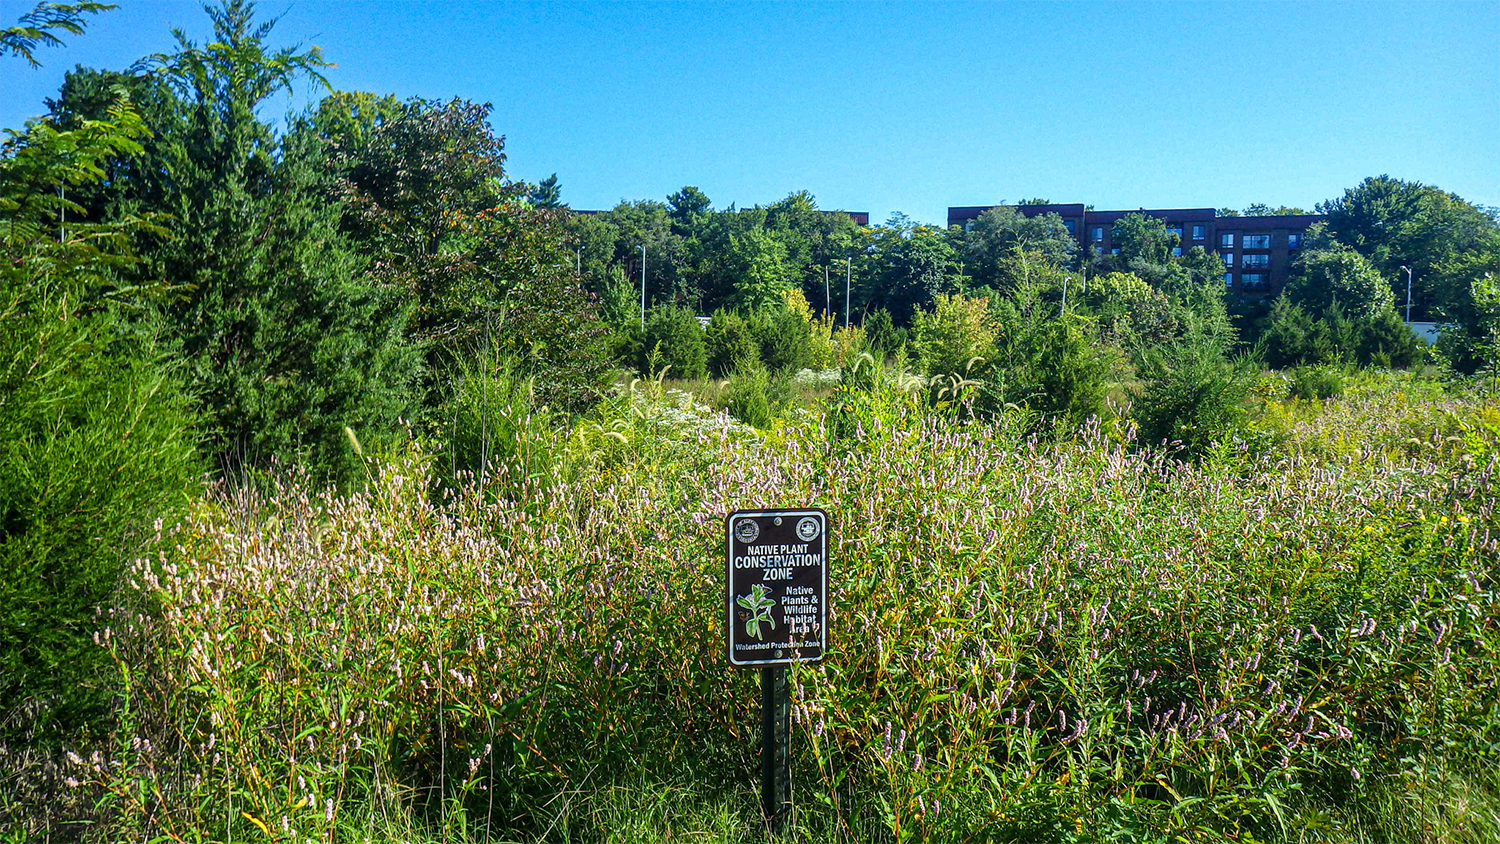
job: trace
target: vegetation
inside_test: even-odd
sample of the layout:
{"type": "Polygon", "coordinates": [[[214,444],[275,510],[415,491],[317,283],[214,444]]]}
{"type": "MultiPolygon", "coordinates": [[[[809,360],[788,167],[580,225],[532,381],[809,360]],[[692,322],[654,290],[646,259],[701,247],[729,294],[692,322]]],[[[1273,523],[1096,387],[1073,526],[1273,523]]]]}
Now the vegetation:
{"type": "MultiPolygon", "coordinates": [[[[1253,303],[1225,297],[1219,260],[1141,213],[1117,222],[1118,255],[1081,254],[1059,217],[997,206],[965,230],[925,226],[899,215],[869,228],[797,191],[767,206],[717,208],[697,187],[591,214],[573,213],[555,176],[532,185],[510,179],[487,105],[326,90],[320,50],[277,46],[247,1],[210,7],[211,36],[121,71],[78,68],[43,117],[8,135],[0,156],[0,423],[0,840],[508,841],[765,840],[752,795],[758,742],[754,677],[723,665],[719,568],[724,512],[787,501],[826,508],[833,523],[833,653],[794,672],[796,838],[823,841],[1488,841],[1500,834],[1496,471],[1500,463],[1500,226],[1494,216],[1434,187],[1377,176],[1323,205],[1285,292],[1253,303]],[[1409,276],[1444,339],[1430,351],[1397,313],[1409,276]],[[303,84],[325,96],[279,122],[262,113],[273,95],[303,84]]],[[[0,51],[29,60],[107,5],[46,3],[0,34],[0,51]]]]}

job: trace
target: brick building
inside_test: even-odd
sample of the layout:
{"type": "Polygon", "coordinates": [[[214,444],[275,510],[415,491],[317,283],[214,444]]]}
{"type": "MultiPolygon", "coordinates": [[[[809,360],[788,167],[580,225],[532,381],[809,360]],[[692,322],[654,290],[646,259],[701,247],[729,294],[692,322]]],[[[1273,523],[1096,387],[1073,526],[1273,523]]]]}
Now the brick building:
{"type": "MultiPolygon", "coordinates": [[[[1138,213],[1162,220],[1169,230],[1179,235],[1178,254],[1196,246],[1219,255],[1224,264],[1225,289],[1253,296],[1280,290],[1288,280],[1290,266],[1309,226],[1325,218],[1321,215],[1245,216],[1221,216],[1213,209],[1140,209],[1133,211],[1095,211],[1076,204],[1016,205],[1019,212],[1029,217],[1050,214],[1058,215],[1083,249],[1101,256],[1119,251],[1112,242],[1114,222],[1129,214],[1138,213]]],[[[962,206],[948,208],[948,225],[968,228],[977,217],[994,206],[962,206]]]]}

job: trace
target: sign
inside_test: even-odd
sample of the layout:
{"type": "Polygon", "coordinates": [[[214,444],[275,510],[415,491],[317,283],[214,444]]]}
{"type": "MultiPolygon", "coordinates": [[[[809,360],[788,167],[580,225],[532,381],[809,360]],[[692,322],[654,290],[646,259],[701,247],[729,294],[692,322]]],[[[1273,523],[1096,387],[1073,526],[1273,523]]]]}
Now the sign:
{"type": "Polygon", "coordinates": [[[728,661],[735,666],[785,665],[793,662],[822,660],[827,647],[827,515],[818,508],[737,511],[726,517],[726,632],[728,661]]]}

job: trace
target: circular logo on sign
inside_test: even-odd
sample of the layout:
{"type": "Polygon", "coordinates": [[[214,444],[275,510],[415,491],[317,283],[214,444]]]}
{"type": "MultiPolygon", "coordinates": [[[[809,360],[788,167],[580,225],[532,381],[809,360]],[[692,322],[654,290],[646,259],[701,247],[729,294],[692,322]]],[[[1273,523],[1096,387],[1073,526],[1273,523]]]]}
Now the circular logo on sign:
{"type": "Polygon", "coordinates": [[[758,525],[754,519],[750,518],[741,518],[735,522],[734,529],[734,535],[741,542],[747,544],[753,543],[760,536],[760,530],[758,525]]]}
{"type": "Polygon", "coordinates": [[[796,527],[797,536],[804,541],[809,542],[818,537],[820,530],[820,526],[818,520],[812,517],[805,517],[799,521],[796,527]]]}

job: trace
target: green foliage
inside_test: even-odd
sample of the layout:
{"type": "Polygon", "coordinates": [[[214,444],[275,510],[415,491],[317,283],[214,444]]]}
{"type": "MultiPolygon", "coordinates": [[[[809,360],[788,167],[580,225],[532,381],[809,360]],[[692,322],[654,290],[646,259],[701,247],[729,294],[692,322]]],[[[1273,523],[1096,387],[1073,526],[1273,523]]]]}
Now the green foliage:
{"type": "Polygon", "coordinates": [[[720,310],[713,315],[708,325],[705,336],[708,369],[712,374],[723,377],[739,371],[749,371],[760,366],[760,348],[748,322],[734,311],[720,310]]]}
{"type": "Polygon", "coordinates": [[[7,54],[22,57],[34,68],[41,66],[33,54],[40,47],[62,46],[64,41],[51,31],[58,30],[74,35],[81,35],[85,28],[85,16],[117,7],[113,4],[82,0],[82,2],[38,2],[32,11],[21,17],[17,26],[0,29],[0,55],[7,54]]]}
{"type": "Polygon", "coordinates": [[[1167,230],[1165,222],[1157,218],[1139,213],[1130,213],[1115,222],[1111,235],[1111,242],[1120,249],[1118,260],[1125,266],[1133,268],[1133,264],[1160,265],[1170,264],[1172,258],[1171,250],[1179,245],[1181,239],[1167,230]]]}
{"type": "Polygon", "coordinates": [[[1035,414],[1038,423],[1068,431],[1089,420],[1106,415],[1107,378],[1110,368],[1109,358],[1092,341],[1090,326],[1077,317],[1065,316],[1049,320],[1029,318],[1006,302],[1001,309],[1000,334],[997,344],[997,371],[992,375],[982,391],[981,406],[993,411],[1001,410],[1007,405],[1023,407],[1035,414]]]}
{"type": "Polygon", "coordinates": [[[1358,360],[1363,364],[1383,367],[1409,369],[1421,363],[1427,358],[1428,351],[1426,343],[1404,322],[1399,314],[1392,308],[1384,311],[1363,325],[1358,343],[1358,360]]]}
{"type": "Polygon", "coordinates": [[[772,393],[778,392],[777,385],[765,369],[758,367],[739,368],[730,379],[721,397],[725,409],[736,419],[755,428],[769,429],[774,422],[777,405],[781,403],[772,393]]]}
{"type": "Polygon", "coordinates": [[[734,302],[752,313],[780,306],[786,293],[794,288],[792,275],[787,263],[786,249],[781,240],[771,233],[756,229],[731,238],[729,260],[733,263],[738,279],[735,286],[734,302]]]}
{"type": "Polygon", "coordinates": [[[958,254],[939,232],[925,227],[916,227],[907,231],[893,230],[883,232],[877,240],[877,246],[874,287],[864,297],[868,308],[882,308],[888,311],[896,325],[909,325],[916,311],[930,306],[939,294],[960,294],[964,286],[958,254]]]}
{"type": "Polygon", "coordinates": [[[993,366],[994,343],[998,335],[998,327],[989,307],[989,300],[939,294],[931,311],[921,310],[915,315],[911,331],[911,344],[922,371],[930,375],[947,375],[956,374],[972,377],[980,376],[993,366]]]}
{"type": "Polygon", "coordinates": [[[150,337],[123,337],[115,317],[121,308],[140,305],[146,291],[122,289],[112,272],[130,266],[127,231],[149,227],[137,218],[120,228],[82,221],[60,231],[57,214],[82,209],[59,195],[59,188],[83,187],[102,179],[105,158],[139,149],[142,124],[125,99],[116,99],[106,120],[88,120],[67,131],[40,122],[10,136],[0,154],[0,231],[8,258],[0,267],[0,744],[77,742],[102,732],[113,691],[103,669],[105,656],[93,643],[98,611],[115,593],[123,563],[145,548],[144,536],[153,519],[175,516],[196,486],[198,466],[190,430],[195,420],[183,381],[150,337]]]}
{"type": "Polygon", "coordinates": [[[537,183],[528,193],[528,198],[531,203],[538,208],[551,210],[566,207],[561,200],[561,192],[556,173],[553,174],[537,183]]]}
{"type": "Polygon", "coordinates": [[[692,310],[676,307],[657,307],[648,312],[645,325],[635,342],[632,361],[637,371],[645,376],[653,376],[664,367],[668,367],[672,377],[683,379],[703,378],[707,373],[707,354],[704,332],[692,310]]]}
{"type": "Polygon", "coordinates": [[[1289,395],[1304,400],[1324,400],[1336,397],[1343,392],[1343,378],[1338,369],[1326,366],[1300,366],[1293,370],[1289,390],[1289,395]]]}
{"type": "Polygon", "coordinates": [[[762,313],[754,322],[753,331],[760,347],[760,358],[768,369],[774,373],[789,374],[814,365],[812,335],[812,328],[806,314],[797,309],[785,306],[777,310],[762,313]]]}
{"type": "Polygon", "coordinates": [[[1151,446],[1165,446],[1167,450],[1182,458],[1195,459],[1205,456],[1216,445],[1229,444],[1246,431],[1247,417],[1246,401],[1253,381],[1253,373],[1248,360],[1233,361],[1226,358],[1221,348],[1209,343],[1195,343],[1154,350],[1147,358],[1141,375],[1142,387],[1132,393],[1132,417],[1137,422],[1139,442],[1151,446]]]}
{"type": "Polygon", "coordinates": [[[495,345],[456,361],[453,387],[439,413],[442,437],[438,468],[447,470],[447,482],[455,488],[471,481],[491,493],[517,495],[526,482],[552,469],[554,444],[547,432],[555,426],[554,411],[537,403],[534,380],[520,374],[521,367],[504,356],[504,347],[495,345]]]}
{"type": "Polygon", "coordinates": [[[865,335],[865,339],[871,351],[883,359],[893,358],[904,349],[907,337],[906,329],[895,328],[890,312],[882,308],[877,308],[867,315],[862,325],[865,335]]]}
{"type": "Polygon", "coordinates": [[[1072,261],[1077,250],[1076,242],[1057,214],[1047,214],[1030,217],[1023,214],[1015,206],[1001,205],[985,211],[962,236],[965,269],[974,285],[1009,291],[1024,283],[1025,264],[1031,262],[1064,266],[1072,261]]]}
{"type": "Polygon", "coordinates": [[[1335,248],[1307,249],[1299,258],[1295,275],[1288,284],[1285,293],[1288,298],[1314,312],[1321,312],[1336,304],[1355,320],[1368,321],[1392,307],[1393,300],[1390,287],[1369,262],[1352,249],[1335,248]]]}
{"type": "Polygon", "coordinates": [[[1354,364],[1408,368],[1420,362],[1426,355],[1425,344],[1390,307],[1368,319],[1359,321],[1348,318],[1336,303],[1330,303],[1319,318],[1288,297],[1276,297],[1266,316],[1260,332],[1260,347],[1263,351],[1265,363],[1272,368],[1290,368],[1303,365],[1354,364]]]}

